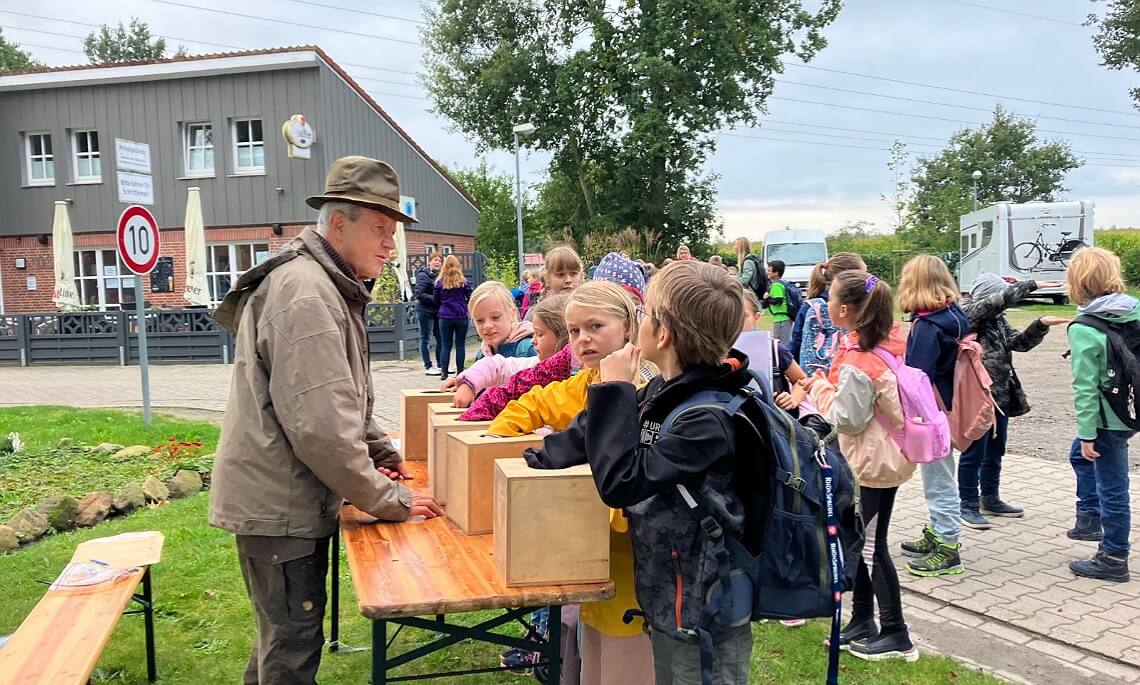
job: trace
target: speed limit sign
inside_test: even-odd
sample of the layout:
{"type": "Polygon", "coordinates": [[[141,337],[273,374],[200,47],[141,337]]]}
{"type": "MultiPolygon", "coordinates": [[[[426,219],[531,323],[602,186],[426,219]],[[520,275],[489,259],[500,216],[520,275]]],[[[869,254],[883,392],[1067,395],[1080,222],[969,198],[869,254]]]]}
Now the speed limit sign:
{"type": "Polygon", "coordinates": [[[123,212],[119,219],[117,227],[117,244],[119,257],[127,268],[135,274],[142,275],[150,273],[158,261],[160,245],[159,233],[156,220],[148,209],[139,205],[132,205],[123,212]]]}

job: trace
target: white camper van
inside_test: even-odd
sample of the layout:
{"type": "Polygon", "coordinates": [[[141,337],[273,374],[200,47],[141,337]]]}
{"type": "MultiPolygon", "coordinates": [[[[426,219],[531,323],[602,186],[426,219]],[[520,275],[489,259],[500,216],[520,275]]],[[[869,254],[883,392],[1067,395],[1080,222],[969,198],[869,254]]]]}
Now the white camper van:
{"type": "Polygon", "coordinates": [[[792,282],[802,289],[806,288],[811,271],[815,265],[828,259],[828,253],[824,233],[818,230],[796,229],[787,229],[770,231],[764,235],[764,261],[766,266],[772,260],[784,261],[786,268],[783,280],[792,282]]]}
{"type": "MultiPolygon", "coordinates": [[[[1074,252],[1084,247],[1094,245],[1094,203],[1081,201],[1069,202],[999,203],[960,217],[960,240],[959,285],[964,294],[968,292],[975,278],[983,272],[992,272],[1011,282],[1029,280],[1065,281],[1069,260],[1074,252]]],[[[1067,302],[1067,291],[1063,288],[1037,290],[1035,296],[1051,297],[1058,304],[1067,302]]]]}

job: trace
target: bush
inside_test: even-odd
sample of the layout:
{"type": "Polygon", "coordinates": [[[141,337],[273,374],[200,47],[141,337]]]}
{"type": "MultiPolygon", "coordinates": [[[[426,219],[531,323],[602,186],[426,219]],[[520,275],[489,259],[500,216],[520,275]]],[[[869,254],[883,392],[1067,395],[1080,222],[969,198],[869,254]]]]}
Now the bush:
{"type": "Polygon", "coordinates": [[[892,284],[896,281],[896,273],[901,270],[902,266],[914,253],[896,235],[873,235],[855,236],[841,233],[828,237],[827,241],[829,254],[835,254],[839,252],[851,252],[861,255],[870,273],[892,284]]]}
{"type": "Polygon", "coordinates": [[[1122,269],[1125,280],[1132,285],[1140,285],[1140,230],[1098,230],[1095,234],[1095,244],[1113,252],[1120,257],[1122,264],[1122,269]]]}

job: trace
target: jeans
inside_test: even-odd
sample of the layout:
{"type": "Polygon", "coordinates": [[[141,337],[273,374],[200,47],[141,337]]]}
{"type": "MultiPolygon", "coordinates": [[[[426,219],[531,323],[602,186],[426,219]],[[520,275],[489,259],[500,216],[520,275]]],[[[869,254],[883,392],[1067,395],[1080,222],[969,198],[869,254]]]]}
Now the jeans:
{"type": "Polygon", "coordinates": [[[439,324],[441,339],[439,358],[440,366],[444,373],[448,373],[452,348],[454,347],[456,363],[456,373],[462,372],[465,361],[465,343],[468,325],[468,319],[439,318],[439,324]]]}
{"type": "Polygon", "coordinates": [[[960,531],[961,512],[954,457],[952,450],[950,455],[936,461],[920,465],[925,498],[929,511],[931,524],[938,536],[947,544],[953,545],[958,543],[960,531]]]}
{"type": "Polygon", "coordinates": [[[998,412],[994,428],[973,442],[961,453],[958,468],[958,488],[962,506],[976,509],[979,505],[979,485],[982,498],[997,498],[999,494],[1001,464],[1006,448],[1008,432],[1008,417],[998,412]]]}
{"type": "Polygon", "coordinates": [[[772,335],[773,337],[786,345],[790,340],[794,322],[790,320],[786,320],[784,321],[774,322],[772,328],[772,335]]]}
{"type": "Polygon", "coordinates": [[[852,621],[861,621],[873,618],[875,598],[878,600],[881,631],[885,634],[905,630],[901,601],[901,590],[896,568],[891,560],[888,536],[890,521],[898,488],[875,488],[863,487],[861,492],[860,508],[865,524],[865,542],[861,557],[857,560],[858,566],[852,605],[852,621]]]}
{"type": "MultiPolygon", "coordinates": [[[[656,685],[701,685],[700,649],[698,644],[679,640],[664,632],[654,630],[650,636],[656,685]]],[[[747,685],[749,680],[749,666],[753,643],[750,624],[730,630],[726,637],[713,645],[713,666],[712,681],[718,685],[747,685]]]]}
{"type": "Polygon", "coordinates": [[[1077,512],[1086,515],[1100,516],[1104,534],[1099,550],[1115,557],[1127,557],[1129,552],[1130,508],[1128,458],[1128,441],[1134,432],[1099,429],[1093,446],[1101,456],[1091,462],[1081,457],[1081,441],[1074,438],[1070,453],[1070,461],[1076,476],[1077,498],[1077,512]]]}
{"type": "Polygon", "coordinates": [[[439,324],[439,319],[437,315],[423,310],[417,310],[420,334],[420,351],[425,370],[433,367],[431,359],[429,342],[430,336],[434,336],[437,357],[440,357],[441,347],[441,336],[439,324]]]}

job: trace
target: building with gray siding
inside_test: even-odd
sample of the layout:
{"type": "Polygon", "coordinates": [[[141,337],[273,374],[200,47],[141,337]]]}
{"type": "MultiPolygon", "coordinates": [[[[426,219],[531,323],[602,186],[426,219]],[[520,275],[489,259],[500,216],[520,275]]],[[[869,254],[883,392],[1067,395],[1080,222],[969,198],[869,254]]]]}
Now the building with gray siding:
{"type": "Polygon", "coordinates": [[[55,68],[0,76],[0,298],[0,313],[50,311],[53,282],[50,239],[54,202],[67,200],[75,239],[77,285],[86,304],[108,310],[133,301],[129,277],[114,254],[114,226],[127,203],[119,201],[116,138],[150,145],[153,211],[162,232],[162,255],[174,259],[173,292],[146,296],[154,303],[180,307],[185,275],[183,224],[189,187],[200,187],[209,254],[212,297],[218,300],[239,275],[316,220],[314,211],[305,205],[304,198],[321,191],[328,163],[342,155],[361,154],[389,161],[400,173],[402,194],[414,198],[418,224],[407,232],[408,253],[474,251],[478,205],[373,99],[318,47],[305,47],[169,59],[149,63],[55,68]],[[315,133],[308,160],[291,155],[281,127],[295,115],[302,115],[315,133]]]}

